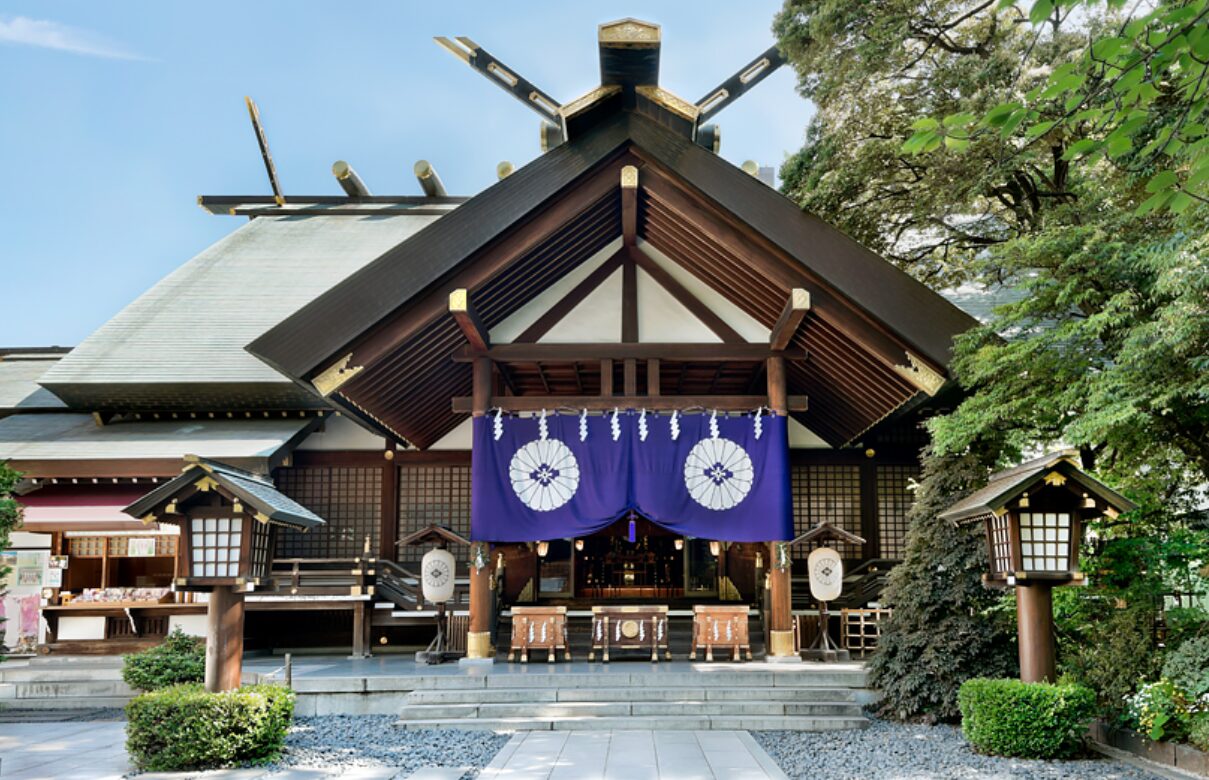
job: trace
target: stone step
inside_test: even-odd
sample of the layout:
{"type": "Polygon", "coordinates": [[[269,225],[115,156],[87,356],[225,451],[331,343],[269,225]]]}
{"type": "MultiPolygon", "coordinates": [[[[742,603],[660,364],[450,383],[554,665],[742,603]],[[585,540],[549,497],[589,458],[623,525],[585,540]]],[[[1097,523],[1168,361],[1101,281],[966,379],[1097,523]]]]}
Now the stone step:
{"type": "Polygon", "coordinates": [[[474,718],[493,719],[523,717],[540,720],[570,717],[613,717],[636,716],[690,717],[697,716],[778,717],[787,715],[816,717],[821,716],[862,717],[861,705],[850,703],[788,704],[784,702],[743,701],[739,702],[532,702],[473,704],[441,704],[409,705],[401,709],[400,718],[407,721],[452,718],[474,718]]]}
{"type": "Polygon", "coordinates": [[[26,662],[30,667],[56,667],[79,668],[88,667],[93,668],[114,667],[121,668],[124,659],[119,655],[48,655],[29,658],[26,662]]]}
{"type": "Polygon", "coordinates": [[[659,702],[712,700],[717,701],[838,702],[852,702],[858,700],[857,691],[851,688],[781,687],[772,688],[652,687],[627,687],[617,688],[553,688],[545,689],[523,688],[508,689],[416,690],[408,694],[408,703],[417,704],[497,703],[570,701],[629,702],[650,701],[659,702]]]}
{"type": "Polygon", "coordinates": [[[118,681],[122,680],[121,667],[67,667],[61,668],[41,666],[25,666],[8,669],[0,665],[0,682],[27,682],[118,681]]]}
{"type": "Polygon", "coordinates": [[[115,697],[132,697],[136,693],[123,681],[97,681],[31,682],[19,682],[11,683],[15,688],[17,700],[63,697],[68,698],[115,697]]]}
{"type": "Polygon", "coordinates": [[[130,700],[131,696],[101,696],[79,697],[69,697],[41,698],[28,698],[10,699],[3,702],[5,711],[14,710],[92,710],[104,708],[123,708],[130,700]]]}
{"type": "Polygon", "coordinates": [[[545,730],[622,730],[635,729],[668,730],[771,730],[826,731],[860,729],[868,726],[869,722],[862,717],[826,716],[815,717],[793,716],[721,716],[677,717],[655,716],[599,717],[586,716],[543,719],[521,717],[469,719],[400,720],[396,725],[408,729],[450,728],[454,729],[512,731],[545,730]]]}

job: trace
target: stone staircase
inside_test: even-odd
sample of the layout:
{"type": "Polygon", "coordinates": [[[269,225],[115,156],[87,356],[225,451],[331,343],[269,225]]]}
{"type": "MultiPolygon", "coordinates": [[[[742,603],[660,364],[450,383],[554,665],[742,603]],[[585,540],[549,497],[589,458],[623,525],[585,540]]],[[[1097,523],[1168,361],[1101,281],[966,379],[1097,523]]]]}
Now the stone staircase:
{"type": "Polygon", "coordinates": [[[121,679],[122,659],[115,656],[51,656],[33,658],[26,660],[10,660],[0,664],[0,705],[9,710],[74,710],[123,707],[136,693],[121,679]]]}
{"type": "Polygon", "coordinates": [[[488,674],[484,687],[456,688],[435,682],[408,693],[397,724],[406,728],[454,728],[511,730],[668,729],[739,729],[819,731],[861,728],[869,725],[862,708],[876,700],[876,694],[866,688],[866,672],[858,667],[832,668],[815,666],[773,670],[719,666],[691,671],[525,674],[488,674]]]}

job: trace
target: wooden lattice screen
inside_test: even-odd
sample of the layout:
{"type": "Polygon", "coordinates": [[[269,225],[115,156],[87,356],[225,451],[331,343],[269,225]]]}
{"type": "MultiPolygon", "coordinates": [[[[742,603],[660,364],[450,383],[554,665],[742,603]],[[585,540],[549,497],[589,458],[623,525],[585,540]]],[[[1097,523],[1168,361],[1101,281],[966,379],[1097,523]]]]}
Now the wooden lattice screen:
{"type": "Polygon", "coordinates": [[[900,559],[904,556],[907,525],[907,513],[914,500],[914,494],[907,489],[911,481],[919,477],[919,468],[914,465],[878,465],[877,470],[878,517],[880,545],[879,558],[900,559]]]}
{"type": "MultiPolygon", "coordinates": [[[[795,534],[802,534],[824,519],[833,525],[856,534],[861,535],[861,500],[860,467],[855,465],[805,464],[793,464],[791,475],[794,510],[795,534]]],[[[833,545],[843,558],[862,558],[861,546],[837,541],[833,545]]],[[[808,551],[797,551],[794,557],[804,557],[808,551]]]]}
{"type": "Polygon", "coordinates": [[[382,471],[378,468],[303,467],[280,469],[275,476],[276,484],[281,491],[324,519],[327,524],[304,533],[286,531],[277,535],[276,553],[278,557],[351,558],[362,554],[366,536],[370,537],[371,550],[378,550],[381,522],[382,471]]]}
{"type": "MultiPolygon", "coordinates": [[[[403,536],[432,524],[446,527],[469,539],[470,534],[471,470],[469,465],[408,465],[401,466],[399,482],[399,535],[403,536]]],[[[407,548],[398,550],[398,559],[401,563],[418,565],[420,558],[426,550],[418,548],[407,548]]],[[[466,550],[453,550],[460,568],[465,565],[466,550]]]]}

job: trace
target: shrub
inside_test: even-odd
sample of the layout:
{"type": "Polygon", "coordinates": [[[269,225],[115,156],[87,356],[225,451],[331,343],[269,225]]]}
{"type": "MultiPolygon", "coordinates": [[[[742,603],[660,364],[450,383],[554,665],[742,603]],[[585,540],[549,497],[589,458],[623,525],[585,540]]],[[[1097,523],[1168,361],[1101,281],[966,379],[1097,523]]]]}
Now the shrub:
{"type": "Polygon", "coordinates": [[[957,689],[964,680],[980,676],[1011,676],[1016,670],[1014,615],[1006,616],[993,610],[1001,596],[982,585],[981,577],[988,569],[985,535],[978,523],[956,527],[937,515],[984,482],[989,469],[982,456],[970,455],[943,457],[927,454],[915,501],[909,512],[904,561],[891,571],[882,601],[895,610],[885,626],[870,667],[873,685],[883,692],[880,715],[894,719],[957,720],[957,689]]]}
{"type": "Polygon", "coordinates": [[[151,771],[196,770],[270,761],[280,753],[293,715],[294,693],[285,687],[259,685],[218,693],[209,693],[197,684],[185,684],[162,689],[137,696],[127,706],[127,751],[140,769],[151,771]]]}
{"type": "Polygon", "coordinates": [[[1141,598],[1120,608],[1107,598],[1096,598],[1075,588],[1066,589],[1084,597],[1079,618],[1082,622],[1082,629],[1070,633],[1059,627],[1059,665],[1061,671],[1096,692],[1099,706],[1098,714],[1119,724],[1127,697],[1135,691],[1140,680],[1156,679],[1160,672],[1160,655],[1154,643],[1154,610],[1141,598]]]}
{"type": "Polygon", "coordinates": [[[1169,652],[1163,666],[1162,675],[1184,690],[1196,697],[1209,692],[1209,635],[1188,639],[1169,652]]]}
{"type": "Polygon", "coordinates": [[[1130,724],[1144,732],[1153,740],[1181,741],[1187,738],[1194,720],[1204,712],[1209,711],[1209,694],[1204,694],[1199,698],[1171,680],[1165,677],[1157,682],[1144,685],[1133,695],[1128,698],[1126,713],[1130,724]]]}
{"type": "Polygon", "coordinates": [[[124,656],[122,676],[125,682],[133,688],[145,691],[151,691],[183,683],[200,683],[204,681],[205,667],[205,640],[186,635],[178,627],[167,636],[161,644],[141,652],[124,656]]]}
{"type": "Polygon", "coordinates": [[[1189,741],[1195,746],[1203,751],[1209,752],[1209,712],[1198,716],[1194,719],[1189,736],[1189,741]]]}
{"type": "Polygon", "coordinates": [[[1089,689],[1079,685],[1055,685],[1040,683],[1024,683],[1017,680],[976,678],[963,683],[957,695],[962,716],[962,732],[978,752],[1003,756],[1046,759],[1070,757],[1079,751],[1096,707],[1095,694],[1089,689]]]}

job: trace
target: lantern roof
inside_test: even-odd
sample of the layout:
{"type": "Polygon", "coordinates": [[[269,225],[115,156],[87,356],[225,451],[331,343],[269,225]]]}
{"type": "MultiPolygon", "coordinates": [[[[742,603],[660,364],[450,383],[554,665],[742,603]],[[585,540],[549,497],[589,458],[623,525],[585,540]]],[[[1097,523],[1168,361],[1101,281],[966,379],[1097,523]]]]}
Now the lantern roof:
{"type": "Polygon", "coordinates": [[[941,518],[957,523],[983,517],[989,514],[1000,514],[1006,506],[1041,483],[1062,485],[1069,481],[1116,513],[1132,510],[1136,505],[1081,469],[1075,459],[1076,455],[1072,450],[1045,455],[992,475],[987,485],[959,501],[940,514],[941,518]]]}
{"type": "Polygon", "coordinates": [[[412,546],[418,546],[431,543],[444,548],[449,543],[469,546],[471,544],[470,540],[445,527],[434,524],[431,524],[400,539],[397,544],[401,547],[412,546]]]}
{"type": "Polygon", "coordinates": [[[862,545],[866,542],[865,538],[833,525],[829,521],[823,520],[813,528],[796,537],[788,544],[793,545],[816,541],[835,540],[857,545],[862,545]]]}
{"type": "Polygon", "coordinates": [[[219,462],[190,455],[185,457],[186,466],[181,475],[159,486],[123,510],[127,514],[150,523],[166,505],[200,492],[217,488],[229,498],[242,502],[258,520],[303,531],[326,524],[323,519],[278,490],[269,478],[219,462]]]}

